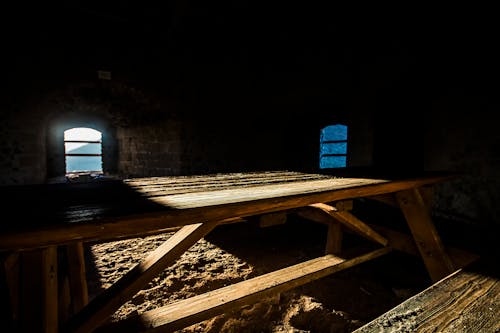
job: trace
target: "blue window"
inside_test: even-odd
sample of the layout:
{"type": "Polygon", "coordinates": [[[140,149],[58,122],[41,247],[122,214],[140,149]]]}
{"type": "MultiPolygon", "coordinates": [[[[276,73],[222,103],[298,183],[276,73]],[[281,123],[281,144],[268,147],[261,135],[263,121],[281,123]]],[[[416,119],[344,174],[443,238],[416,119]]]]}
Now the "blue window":
{"type": "Polygon", "coordinates": [[[344,168],[347,164],[347,135],[348,127],[345,125],[337,124],[325,127],[321,130],[320,139],[320,168],[344,168]]]}
{"type": "Polygon", "coordinates": [[[64,132],[65,157],[66,167],[66,173],[79,172],[102,172],[102,135],[99,131],[89,128],[72,128],[64,132]]]}

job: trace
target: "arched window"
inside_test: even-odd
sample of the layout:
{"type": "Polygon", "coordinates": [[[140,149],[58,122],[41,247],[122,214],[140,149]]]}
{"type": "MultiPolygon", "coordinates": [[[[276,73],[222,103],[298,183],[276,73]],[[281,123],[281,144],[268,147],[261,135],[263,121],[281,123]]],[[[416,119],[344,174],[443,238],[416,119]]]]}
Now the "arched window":
{"type": "Polygon", "coordinates": [[[87,172],[102,173],[102,133],[90,128],[78,127],[64,131],[65,161],[66,169],[66,173],[76,173],[87,172]]]}
{"type": "Polygon", "coordinates": [[[347,133],[348,127],[345,125],[337,124],[327,126],[322,129],[320,135],[320,168],[344,168],[347,164],[347,133]]]}

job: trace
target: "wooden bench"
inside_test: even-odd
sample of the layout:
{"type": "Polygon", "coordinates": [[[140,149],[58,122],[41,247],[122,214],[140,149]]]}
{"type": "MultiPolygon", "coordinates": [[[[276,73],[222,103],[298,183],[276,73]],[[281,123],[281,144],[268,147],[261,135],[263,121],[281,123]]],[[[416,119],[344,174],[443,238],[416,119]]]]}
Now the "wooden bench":
{"type": "Polygon", "coordinates": [[[431,286],[353,332],[355,333],[424,332],[483,333],[489,333],[500,332],[500,288],[499,269],[495,265],[495,257],[487,261],[482,258],[442,279],[431,286]]]}

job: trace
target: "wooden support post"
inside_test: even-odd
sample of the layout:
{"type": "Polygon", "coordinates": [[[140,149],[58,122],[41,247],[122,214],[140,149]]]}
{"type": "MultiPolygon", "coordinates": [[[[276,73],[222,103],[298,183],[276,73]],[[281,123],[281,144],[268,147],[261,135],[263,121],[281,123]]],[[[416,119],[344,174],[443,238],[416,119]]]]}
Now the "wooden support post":
{"type": "Polygon", "coordinates": [[[339,254],[341,251],[342,239],[343,235],[342,232],[342,228],[340,224],[336,222],[333,222],[328,225],[327,239],[325,249],[325,254],[339,254]]]}
{"type": "Polygon", "coordinates": [[[76,313],[84,307],[88,302],[88,290],[86,278],[84,251],[83,242],[75,242],[77,243],[68,244],[66,248],[68,264],[68,274],[71,299],[71,309],[73,314],[76,313]]]}
{"type": "Polygon", "coordinates": [[[183,227],[142,261],[111,286],[95,298],[76,315],[69,321],[65,331],[82,333],[85,332],[91,332],[105,322],[120,306],[126,302],[151,281],[156,276],[162,271],[176,261],[182,254],[214,228],[219,222],[213,222],[211,223],[201,223],[189,225],[183,227]]]}
{"type": "Polygon", "coordinates": [[[43,305],[42,311],[43,328],[43,332],[48,333],[58,333],[58,291],[57,248],[56,246],[51,246],[42,250],[42,269],[43,305]]]}
{"type": "Polygon", "coordinates": [[[385,247],[349,260],[330,255],[314,259],[244,281],[171,304],[119,322],[103,326],[97,332],[109,333],[116,332],[124,333],[129,332],[172,332],[245,305],[260,301],[265,297],[288,290],[381,256],[390,252],[391,248],[385,247]]]}
{"type": "Polygon", "coordinates": [[[451,260],[446,253],[440,237],[433,223],[428,209],[418,189],[414,188],[396,193],[396,198],[408,224],[416,244],[431,278],[435,282],[448,275],[455,270],[451,260]]]}

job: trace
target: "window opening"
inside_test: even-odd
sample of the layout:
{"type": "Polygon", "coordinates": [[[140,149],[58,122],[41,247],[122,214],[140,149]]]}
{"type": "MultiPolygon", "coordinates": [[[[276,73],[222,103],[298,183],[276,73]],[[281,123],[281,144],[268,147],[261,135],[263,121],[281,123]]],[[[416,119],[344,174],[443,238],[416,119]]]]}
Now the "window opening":
{"type": "Polygon", "coordinates": [[[66,130],[64,133],[66,174],[79,173],[102,173],[102,133],[96,130],[89,128],[78,127],[66,130]]]}
{"type": "Polygon", "coordinates": [[[347,125],[337,124],[327,126],[322,129],[320,135],[320,168],[344,168],[347,164],[347,133],[348,129],[347,125]]]}

